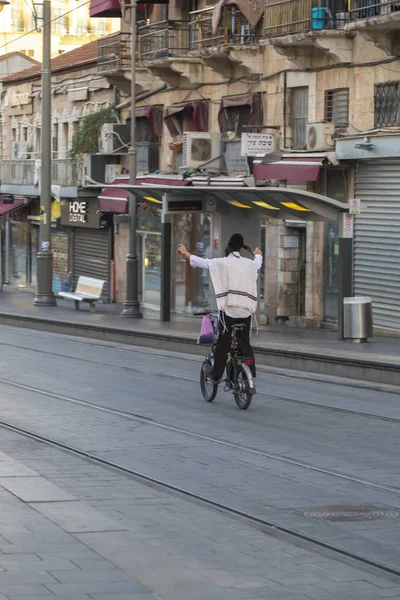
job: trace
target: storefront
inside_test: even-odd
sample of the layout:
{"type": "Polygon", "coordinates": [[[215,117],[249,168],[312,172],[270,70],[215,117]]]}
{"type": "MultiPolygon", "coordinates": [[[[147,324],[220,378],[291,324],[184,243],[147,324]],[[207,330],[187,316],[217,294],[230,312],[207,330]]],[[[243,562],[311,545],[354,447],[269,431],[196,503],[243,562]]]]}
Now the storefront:
{"type": "MultiPolygon", "coordinates": [[[[141,304],[150,309],[159,310],[161,298],[161,208],[162,204],[160,200],[154,197],[152,186],[164,185],[183,186],[190,184],[189,180],[165,174],[152,174],[147,176],[138,178],[137,183],[148,188],[148,192],[144,198],[138,199],[137,225],[137,247],[139,278],[139,296],[141,304]]],[[[102,190],[98,197],[100,211],[109,219],[114,221],[114,228],[113,249],[115,261],[115,300],[120,303],[124,302],[126,295],[126,259],[128,244],[128,200],[129,194],[126,189],[109,187],[102,190]]],[[[123,175],[116,178],[113,184],[118,185],[129,184],[129,176],[123,175]]]]}
{"type": "MultiPolygon", "coordinates": [[[[111,285],[113,257],[112,251],[113,241],[112,220],[100,212],[98,198],[81,198],[70,201],[61,201],[61,226],[68,228],[70,244],[70,259],[71,271],[68,280],[72,279],[74,287],[80,275],[101,279],[105,281],[102,297],[104,301],[109,302],[113,300],[113,290],[111,285]]],[[[56,249],[53,245],[53,251],[56,260],[56,249]]],[[[60,267],[57,263],[57,271],[60,267]]]]}
{"type": "Polygon", "coordinates": [[[358,161],[355,170],[355,197],[361,200],[362,211],[355,219],[354,242],[354,294],[373,297],[374,323],[382,327],[400,329],[400,164],[400,160],[389,160],[358,161]]]}
{"type": "Polygon", "coordinates": [[[0,210],[1,254],[1,284],[9,285],[21,289],[29,289],[35,285],[36,259],[36,237],[30,223],[30,213],[36,213],[36,199],[19,197],[11,195],[3,195],[0,200],[0,210]]]}
{"type": "Polygon", "coordinates": [[[337,153],[340,159],[353,161],[354,171],[354,197],[361,200],[361,213],[355,216],[354,236],[353,294],[371,297],[373,301],[374,325],[379,327],[400,330],[400,201],[400,160],[399,156],[400,138],[399,134],[389,134],[348,138],[337,141],[337,153]]]}

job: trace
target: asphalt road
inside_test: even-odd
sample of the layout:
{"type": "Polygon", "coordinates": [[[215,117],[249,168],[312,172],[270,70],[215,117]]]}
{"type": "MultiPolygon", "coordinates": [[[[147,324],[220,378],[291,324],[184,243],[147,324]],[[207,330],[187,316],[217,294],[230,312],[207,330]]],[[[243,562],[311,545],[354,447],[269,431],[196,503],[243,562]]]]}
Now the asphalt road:
{"type": "MultiPolygon", "coordinates": [[[[3,327],[0,340],[0,420],[74,447],[209,500],[222,504],[303,536],[396,570],[400,564],[400,402],[397,393],[370,388],[347,380],[343,382],[306,378],[260,368],[257,379],[257,393],[248,412],[237,409],[232,394],[220,391],[214,404],[204,403],[198,384],[200,361],[196,357],[90,341],[70,337],[3,327]]],[[[233,595],[220,583],[221,596],[197,580],[199,598],[270,598],[281,597],[349,600],[362,592],[363,598],[400,597],[400,583],[386,583],[385,577],[352,576],[353,566],[345,574],[318,587],[322,575],[294,571],[266,593],[255,585],[251,595],[233,595]]],[[[158,581],[168,580],[168,593],[164,597],[158,588],[159,597],[183,598],[171,582],[160,558],[158,581]]],[[[187,499],[179,527],[188,530],[192,512],[200,509],[187,499]]],[[[244,568],[239,552],[230,561],[230,568],[237,573],[244,568]]],[[[334,567],[324,565],[327,560],[321,548],[321,558],[309,562],[331,572],[334,567]]],[[[109,542],[91,540],[102,554],[107,553],[109,542]]],[[[237,534],[243,526],[242,540],[247,544],[250,527],[237,524],[237,534]]],[[[176,542],[172,531],[163,541],[165,547],[176,542]]],[[[214,531],[218,529],[214,512],[207,509],[214,531]]],[[[152,580],[143,563],[136,576],[146,571],[145,585],[152,580]]],[[[308,547],[306,541],[297,540],[303,550],[293,547],[295,555],[308,547]]],[[[196,593],[185,588],[186,598],[197,598],[196,593]]],[[[341,573],[342,563],[334,563],[341,573]]],[[[207,586],[215,583],[210,575],[207,586]]],[[[204,514],[202,527],[207,527],[204,514]]],[[[252,565],[252,578],[257,569],[252,565]]],[[[165,505],[169,497],[165,490],[165,505]]]]}

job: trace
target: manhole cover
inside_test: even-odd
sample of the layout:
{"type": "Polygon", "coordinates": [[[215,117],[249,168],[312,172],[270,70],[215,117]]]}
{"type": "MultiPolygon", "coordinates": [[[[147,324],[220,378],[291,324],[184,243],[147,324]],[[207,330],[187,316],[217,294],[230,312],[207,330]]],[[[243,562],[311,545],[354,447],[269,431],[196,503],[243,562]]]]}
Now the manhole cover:
{"type": "Polygon", "coordinates": [[[318,519],[322,520],[336,522],[345,521],[364,521],[379,520],[394,519],[398,517],[399,513],[394,510],[372,505],[340,505],[336,506],[327,506],[305,511],[303,515],[308,518],[318,519]]]}

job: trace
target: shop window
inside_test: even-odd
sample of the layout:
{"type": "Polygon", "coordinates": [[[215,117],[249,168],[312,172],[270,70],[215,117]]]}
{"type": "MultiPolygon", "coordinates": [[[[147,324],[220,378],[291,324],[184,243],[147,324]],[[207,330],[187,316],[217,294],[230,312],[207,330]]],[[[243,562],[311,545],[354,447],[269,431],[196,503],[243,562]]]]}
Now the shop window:
{"type": "Polygon", "coordinates": [[[375,85],[374,109],[375,127],[386,127],[400,124],[400,112],[399,108],[400,100],[400,82],[389,82],[375,85]]]}
{"type": "Polygon", "coordinates": [[[343,88],[345,89],[329,90],[325,91],[325,121],[332,123],[338,128],[346,128],[348,125],[349,99],[349,88],[343,88]]]}
{"type": "Polygon", "coordinates": [[[308,87],[300,87],[296,88],[293,88],[291,94],[291,117],[292,139],[292,149],[304,149],[306,145],[306,139],[308,119],[308,87]]]}

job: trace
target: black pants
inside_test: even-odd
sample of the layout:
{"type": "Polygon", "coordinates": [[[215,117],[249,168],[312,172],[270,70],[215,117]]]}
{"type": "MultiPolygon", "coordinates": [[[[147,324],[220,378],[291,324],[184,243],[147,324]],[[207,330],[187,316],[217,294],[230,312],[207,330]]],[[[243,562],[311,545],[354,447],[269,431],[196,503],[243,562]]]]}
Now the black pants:
{"type": "Polygon", "coordinates": [[[219,335],[216,345],[215,358],[215,362],[213,370],[213,374],[216,379],[221,379],[226,365],[227,355],[230,349],[231,345],[232,325],[245,323],[244,329],[237,332],[237,337],[239,349],[242,355],[250,361],[248,363],[254,378],[256,374],[255,366],[254,355],[250,342],[251,317],[245,318],[231,318],[223,313],[222,318],[225,322],[227,331],[224,331],[224,325],[220,320],[219,325],[219,335]]]}

